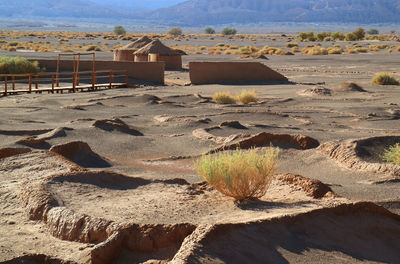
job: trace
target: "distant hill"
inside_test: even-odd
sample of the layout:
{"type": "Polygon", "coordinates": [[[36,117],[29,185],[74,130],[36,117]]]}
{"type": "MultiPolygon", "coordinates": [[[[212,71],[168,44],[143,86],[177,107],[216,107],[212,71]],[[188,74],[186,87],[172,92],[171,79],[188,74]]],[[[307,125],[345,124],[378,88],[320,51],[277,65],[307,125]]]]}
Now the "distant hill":
{"type": "Polygon", "coordinates": [[[150,0],[146,1],[138,0],[2,0],[0,4],[0,18],[14,18],[18,19],[41,18],[47,18],[60,19],[61,23],[63,18],[72,18],[78,20],[82,18],[97,18],[116,22],[122,19],[130,19],[139,25],[141,20],[145,24],[163,25],[196,26],[230,24],[232,23],[243,24],[270,22],[323,22],[346,23],[350,22],[359,23],[400,23],[400,0],[189,0],[169,7],[152,10],[152,8],[181,2],[183,0],[150,0]]]}
{"type": "Polygon", "coordinates": [[[208,25],[232,23],[284,22],[333,22],[338,23],[345,22],[368,23],[400,22],[400,0],[291,0],[190,0],[168,8],[159,9],[146,15],[147,18],[164,22],[173,22],[176,24],[188,25],[192,26],[199,25],[208,25]]]}
{"type": "Polygon", "coordinates": [[[84,18],[101,17],[118,17],[118,12],[109,8],[107,8],[86,0],[7,0],[5,1],[0,1],[0,17],[26,18],[39,17],[67,17],[76,18],[80,17],[84,18]]]}

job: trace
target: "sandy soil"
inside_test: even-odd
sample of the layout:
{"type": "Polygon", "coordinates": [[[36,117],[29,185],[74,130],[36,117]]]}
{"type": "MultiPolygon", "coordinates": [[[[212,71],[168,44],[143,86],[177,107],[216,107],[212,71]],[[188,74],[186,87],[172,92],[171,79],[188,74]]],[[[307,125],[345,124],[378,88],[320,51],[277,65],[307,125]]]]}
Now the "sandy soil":
{"type": "MultiPolygon", "coordinates": [[[[273,85],[212,85],[190,86],[175,85],[157,86],[146,85],[136,89],[120,89],[74,94],[38,94],[9,96],[0,98],[0,179],[0,262],[30,254],[42,254],[66,261],[81,263],[138,263],[153,260],[175,263],[242,263],[248,260],[257,263],[394,263],[400,258],[397,239],[400,234],[400,203],[398,167],[385,168],[379,157],[385,147],[396,142],[400,134],[400,86],[372,86],[369,81],[376,72],[398,72],[398,54],[373,53],[369,54],[323,56],[272,56],[264,63],[287,76],[293,83],[273,85]],[[321,181],[335,193],[316,199],[305,186],[314,186],[310,180],[285,180],[278,176],[266,195],[256,202],[239,206],[230,199],[201,184],[195,184],[202,180],[193,170],[193,161],[200,155],[222,146],[227,137],[240,134],[255,135],[263,132],[291,136],[304,134],[320,144],[304,150],[283,140],[272,142],[282,149],[276,175],[290,173],[321,181]],[[216,91],[238,92],[257,89],[260,100],[258,104],[221,106],[207,99],[216,91]],[[357,81],[367,92],[349,91],[337,88],[343,81],[357,81]],[[210,138],[195,137],[194,130],[210,133],[210,138]],[[227,121],[238,121],[242,126],[228,126],[221,124],[227,121]],[[358,203],[354,201],[370,201],[385,207],[388,211],[371,203],[358,203]],[[311,89],[320,86],[327,89],[311,89]]],[[[166,72],[167,79],[187,82],[188,72],[166,72]]],[[[208,55],[190,55],[185,60],[208,60],[208,55]]],[[[220,56],[212,60],[228,60],[230,56],[220,56]]],[[[239,136],[230,143],[242,140],[239,136]]]]}

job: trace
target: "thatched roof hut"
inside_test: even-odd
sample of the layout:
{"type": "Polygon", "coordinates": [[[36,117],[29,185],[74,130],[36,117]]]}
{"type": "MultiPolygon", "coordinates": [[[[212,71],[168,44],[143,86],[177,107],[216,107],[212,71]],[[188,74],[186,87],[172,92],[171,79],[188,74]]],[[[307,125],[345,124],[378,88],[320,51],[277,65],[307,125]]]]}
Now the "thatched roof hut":
{"type": "Polygon", "coordinates": [[[135,61],[150,61],[161,61],[165,62],[165,66],[166,70],[177,70],[182,68],[182,53],[176,50],[170,48],[164,45],[161,41],[157,39],[148,44],[135,52],[134,53],[135,57],[135,61]]]}
{"type": "Polygon", "coordinates": [[[140,38],[135,41],[128,44],[114,51],[114,61],[134,61],[134,52],[150,43],[152,40],[146,36],[140,38]]]}

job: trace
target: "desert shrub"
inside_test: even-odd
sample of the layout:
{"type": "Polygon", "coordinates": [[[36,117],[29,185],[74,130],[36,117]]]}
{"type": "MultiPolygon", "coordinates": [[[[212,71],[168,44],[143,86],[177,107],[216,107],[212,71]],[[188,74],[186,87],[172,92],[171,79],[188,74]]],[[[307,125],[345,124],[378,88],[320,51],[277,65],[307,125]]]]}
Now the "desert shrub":
{"type": "Polygon", "coordinates": [[[214,29],[210,27],[206,27],[204,31],[206,34],[215,34],[216,33],[215,29],[214,29]]]}
{"type": "Polygon", "coordinates": [[[37,61],[33,62],[27,60],[27,59],[19,57],[11,58],[13,57],[0,57],[0,74],[19,74],[30,73],[34,74],[39,72],[41,70],[37,61]]]}
{"type": "Polygon", "coordinates": [[[99,46],[95,45],[89,45],[82,48],[84,51],[101,51],[101,48],[99,46]]]}
{"type": "Polygon", "coordinates": [[[320,33],[316,34],[316,39],[319,41],[324,41],[326,37],[327,39],[329,36],[329,34],[325,32],[320,33]]]}
{"type": "Polygon", "coordinates": [[[400,144],[398,143],[393,146],[392,146],[385,150],[384,155],[383,153],[382,159],[386,162],[400,165],[400,144]]]}
{"type": "Polygon", "coordinates": [[[372,29],[369,29],[366,33],[370,35],[378,35],[379,33],[380,32],[376,29],[374,28],[370,28],[372,29]]]}
{"type": "Polygon", "coordinates": [[[300,32],[298,36],[298,38],[300,41],[304,41],[307,40],[307,33],[303,32],[300,32]]]}
{"type": "Polygon", "coordinates": [[[299,46],[298,43],[294,42],[289,42],[291,43],[287,43],[286,46],[288,48],[298,47],[299,46]]]}
{"type": "Polygon", "coordinates": [[[367,53],[368,52],[368,48],[359,47],[355,49],[356,52],[361,53],[367,53]]]}
{"type": "Polygon", "coordinates": [[[218,92],[213,95],[212,100],[213,101],[216,103],[221,104],[235,104],[236,102],[235,98],[229,93],[227,92],[218,92]]]}
{"type": "Polygon", "coordinates": [[[222,35],[235,35],[237,32],[238,31],[234,28],[224,28],[221,32],[222,35]]]}
{"type": "Polygon", "coordinates": [[[244,90],[238,95],[236,99],[242,103],[244,104],[255,103],[258,101],[258,97],[256,92],[255,90],[251,91],[248,91],[244,90]]]}
{"type": "Polygon", "coordinates": [[[353,33],[357,40],[361,40],[365,38],[365,31],[364,29],[360,27],[361,28],[356,29],[353,33]]]}
{"type": "Polygon", "coordinates": [[[304,48],[303,52],[308,55],[328,55],[328,50],[326,48],[316,47],[311,47],[313,48],[305,49],[304,48]]]}
{"type": "Polygon", "coordinates": [[[345,39],[345,35],[341,32],[337,31],[331,34],[331,38],[335,40],[343,40],[345,39]]]}
{"type": "Polygon", "coordinates": [[[126,35],[126,31],[124,27],[122,26],[115,26],[113,31],[115,35],[126,35]]]}
{"type": "Polygon", "coordinates": [[[326,50],[328,50],[328,54],[341,54],[343,53],[343,49],[339,47],[331,47],[326,50]]]}
{"type": "Polygon", "coordinates": [[[248,199],[257,198],[264,196],[269,186],[273,179],[274,170],[276,166],[279,151],[271,147],[263,154],[258,154],[254,148],[247,151],[238,149],[234,151],[222,152],[212,155],[206,155],[195,162],[195,168],[198,174],[210,185],[223,194],[232,197],[236,200],[240,201],[248,199]]]}
{"type": "Polygon", "coordinates": [[[399,83],[391,74],[387,73],[377,73],[372,80],[372,84],[385,85],[398,85],[399,83]]]}
{"type": "Polygon", "coordinates": [[[175,27],[173,28],[172,28],[166,33],[170,35],[171,35],[175,37],[181,36],[183,33],[181,28],[175,27]]]}
{"type": "Polygon", "coordinates": [[[357,36],[352,33],[348,33],[345,35],[345,39],[343,40],[348,41],[354,41],[358,40],[357,37],[357,36]]]}
{"type": "Polygon", "coordinates": [[[400,52],[400,46],[397,46],[396,51],[399,52],[400,52]]]}

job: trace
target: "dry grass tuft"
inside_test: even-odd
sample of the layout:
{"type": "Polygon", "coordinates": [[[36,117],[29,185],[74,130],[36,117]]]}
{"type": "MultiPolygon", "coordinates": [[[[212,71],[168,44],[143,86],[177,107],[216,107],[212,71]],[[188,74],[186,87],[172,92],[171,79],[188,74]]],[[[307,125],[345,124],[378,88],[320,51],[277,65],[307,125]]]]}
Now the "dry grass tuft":
{"type": "Polygon", "coordinates": [[[249,91],[244,90],[238,95],[236,99],[242,103],[245,104],[255,103],[258,102],[258,97],[256,91],[257,90],[249,91]]]}
{"type": "Polygon", "coordinates": [[[386,150],[385,151],[382,157],[382,159],[386,162],[400,165],[400,144],[398,143],[390,147],[386,150]]]}
{"type": "Polygon", "coordinates": [[[379,73],[375,75],[375,76],[372,80],[372,84],[385,85],[398,85],[399,83],[399,81],[394,78],[391,74],[387,73],[379,73]]]}
{"type": "Polygon", "coordinates": [[[212,155],[206,155],[195,162],[195,168],[199,175],[210,185],[223,194],[232,197],[236,200],[240,201],[248,199],[260,198],[264,196],[272,180],[278,157],[279,151],[271,147],[263,154],[258,154],[254,148],[247,151],[238,149],[234,151],[222,152],[212,155]]]}
{"type": "Polygon", "coordinates": [[[236,102],[235,98],[229,93],[227,92],[218,92],[213,95],[212,100],[213,101],[216,103],[221,104],[235,104],[236,102]]]}

